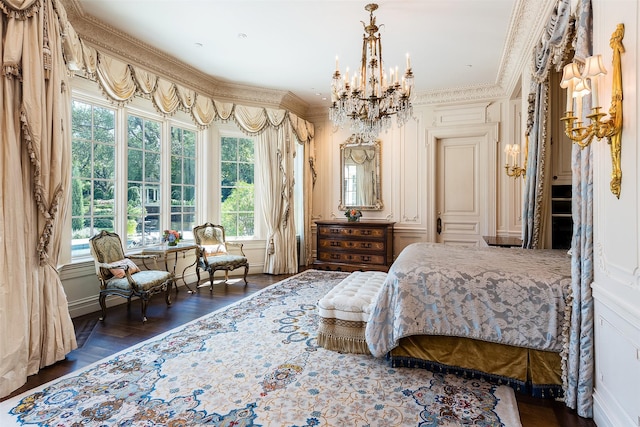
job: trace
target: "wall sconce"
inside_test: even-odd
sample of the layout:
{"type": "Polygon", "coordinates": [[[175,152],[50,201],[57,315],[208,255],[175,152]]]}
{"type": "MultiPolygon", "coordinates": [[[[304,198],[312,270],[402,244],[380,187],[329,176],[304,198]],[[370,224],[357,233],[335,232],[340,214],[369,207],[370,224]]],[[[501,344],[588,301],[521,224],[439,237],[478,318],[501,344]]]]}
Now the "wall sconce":
{"type": "Polygon", "coordinates": [[[520,145],[515,143],[511,145],[507,143],[504,150],[505,154],[505,168],[506,174],[510,177],[516,178],[521,176],[524,178],[526,174],[527,157],[528,145],[528,136],[525,151],[525,156],[524,165],[521,167],[518,166],[518,160],[520,152],[520,145]],[[512,159],[510,164],[509,159],[512,159]]]}
{"type": "Polygon", "coordinates": [[[603,120],[606,113],[601,112],[598,100],[598,80],[600,75],[606,74],[606,70],[602,63],[601,54],[588,57],[581,74],[577,63],[569,63],[564,67],[562,80],[560,86],[567,89],[567,95],[566,116],[561,119],[565,124],[565,133],[571,140],[582,148],[588,146],[592,141],[594,137],[598,139],[606,138],[611,150],[612,162],[612,178],[610,184],[611,192],[618,198],[620,197],[621,177],[621,163],[620,159],[621,149],[622,121],[622,102],[623,98],[621,64],[621,53],[625,51],[622,42],[624,35],[624,24],[618,24],[610,40],[610,45],[613,51],[612,65],[613,69],[612,98],[609,110],[609,119],[603,120]],[[583,126],[582,115],[582,96],[591,93],[592,112],[585,117],[591,121],[587,126],[583,126]],[[574,97],[577,116],[574,116],[574,97]]]}

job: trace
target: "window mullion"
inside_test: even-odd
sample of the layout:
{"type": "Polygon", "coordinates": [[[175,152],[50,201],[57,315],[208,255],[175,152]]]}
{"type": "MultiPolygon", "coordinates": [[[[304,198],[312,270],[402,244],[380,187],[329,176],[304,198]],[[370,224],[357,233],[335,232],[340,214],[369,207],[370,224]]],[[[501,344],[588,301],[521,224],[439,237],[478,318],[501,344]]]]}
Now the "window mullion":
{"type": "Polygon", "coordinates": [[[116,190],[115,207],[116,211],[115,226],[115,232],[122,236],[127,236],[127,177],[128,173],[127,152],[127,128],[126,121],[127,113],[126,109],[121,108],[116,111],[116,145],[115,149],[116,157],[115,165],[117,177],[124,177],[124,179],[116,179],[116,190]]]}
{"type": "Polygon", "coordinates": [[[161,230],[171,229],[171,125],[168,121],[164,121],[162,125],[160,153],[161,155],[161,173],[160,177],[161,195],[161,230]]]}

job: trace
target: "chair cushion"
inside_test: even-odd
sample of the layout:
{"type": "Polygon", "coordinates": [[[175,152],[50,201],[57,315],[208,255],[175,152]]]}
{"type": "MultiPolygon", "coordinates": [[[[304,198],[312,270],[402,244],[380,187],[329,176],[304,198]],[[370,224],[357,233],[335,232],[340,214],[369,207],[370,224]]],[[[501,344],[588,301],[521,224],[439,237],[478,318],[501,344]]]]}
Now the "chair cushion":
{"type": "MultiPolygon", "coordinates": [[[[132,275],[132,279],[136,282],[142,291],[147,291],[162,284],[171,278],[171,274],[165,271],[157,270],[147,270],[143,271],[140,271],[132,275]]],[[[106,282],[106,289],[116,289],[129,290],[131,287],[126,277],[122,278],[113,277],[106,282]]]]}
{"type": "MultiPolygon", "coordinates": [[[[140,272],[139,267],[130,259],[126,258],[115,262],[110,264],[116,264],[127,265],[129,268],[129,272],[132,274],[140,272]]],[[[113,268],[109,270],[113,276],[117,278],[123,278],[126,276],[124,268],[113,268]]]]}
{"type": "Polygon", "coordinates": [[[227,254],[227,250],[225,245],[223,244],[216,244],[212,245],[204,245],[202,246],[204,250],[207,257],[222,255],[227,254]]]}
{"type": "Polygon", "coordinates": [[[207,257],[207,261],[210,267],[216,269],[221,267],[232,270],[238,267],[243,266],[248,264],[247,258],[243,256],[230,254],[224,255],[219,255],[207,257]]]}

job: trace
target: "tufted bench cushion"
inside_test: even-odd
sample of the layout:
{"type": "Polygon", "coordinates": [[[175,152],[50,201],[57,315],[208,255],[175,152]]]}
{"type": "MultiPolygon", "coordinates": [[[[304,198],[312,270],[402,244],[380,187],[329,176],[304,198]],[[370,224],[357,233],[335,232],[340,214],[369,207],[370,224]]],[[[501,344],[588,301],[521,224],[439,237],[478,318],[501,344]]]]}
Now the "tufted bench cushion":
{"type": "Polygon", "coordinates": [[[337,285],[322,298],[318,301],[318,307],[320,318],[318,333],[318,344],[326,349],[349,353],[358,353],[365,354],[369,353],[365,338],[366,325],[379,292],[387,276],[386,272],[372,271],[353,272],[337,285]]]}

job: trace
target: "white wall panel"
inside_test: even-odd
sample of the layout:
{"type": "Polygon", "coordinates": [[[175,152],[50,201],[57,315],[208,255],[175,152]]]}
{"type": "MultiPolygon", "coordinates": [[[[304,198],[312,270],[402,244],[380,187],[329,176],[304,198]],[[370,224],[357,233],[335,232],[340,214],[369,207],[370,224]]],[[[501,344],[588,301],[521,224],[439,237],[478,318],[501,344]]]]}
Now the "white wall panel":
{"type": "Polygon", "coordinates": [[[640,420],[640,308],[640,180],[639,176],[640,156],[637,123],[639,119],[637,88],[640,79],[638,57],[638,2],[634,0],[593,0],[594,32],[593,37],[594,53],[601,53],[608,71],[607,75],[601,78],[599,96],[604,112],[608,111],[612,85],[612,50],[609,45],[610,38],[619,23],[625,24],[623,43],[625,51],[621,56],[622,67],[623,103],[623,128],[621,153],[622,179],[620,200],[610,192],[611,156],[607,141],[593,142],[594,174],[594,256],[595,282],[593,286],[596,311],[595,332],[595,346],[596,376],[594,400],[594,418],[599,427],[612,426],[640,426],[640,420]]]}
{"type": "Polygon", "coordinates": [[[405,190],[396,193],[392,192],[390,194],[396,194],[401,203],[400,208],[399,222],[398,226],[406,225],[412,227],[417,227],[422,228],[424,225],[424,215],[422,215],[425,195],[424,190],[424,182],[420,177],[424,177],[425,163],[426,158],[424,147],[424,140],[419,137],[420,133],[421,121],[419,118],[408,123],[404,128],[402,143],[394,152],[399,152],[399,161],[395,166],[395,170],[400,172],[392,175],[400,178],[396,188],[401,188],[405,190]]]}

